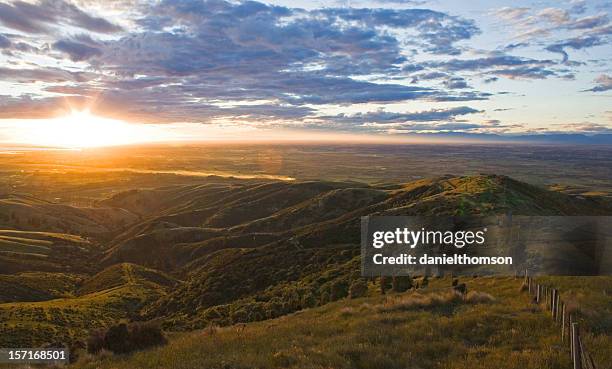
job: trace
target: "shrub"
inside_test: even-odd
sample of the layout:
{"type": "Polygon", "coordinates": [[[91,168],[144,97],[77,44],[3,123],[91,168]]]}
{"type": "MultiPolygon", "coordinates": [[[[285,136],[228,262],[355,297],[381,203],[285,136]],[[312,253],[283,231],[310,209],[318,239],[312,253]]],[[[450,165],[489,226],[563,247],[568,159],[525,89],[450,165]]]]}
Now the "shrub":
{"type": "Polygon", "coordinates": [[[365,280],[360,278],[361,279],[356,279],[351,285],[349,289],[349,296],[351,299],[365,296],[367,294],[368,288],[367,284],[365,280]]]}
{"type": "Polygon", "coordinates": [[[94,354],[98,353],[102,350],[104,346],[104,342],[105,332],[104,330],[96,330],[92,332],[91,332],[90,336],[87,341],[87,351],[92,354],[94,354]]]}
{"type": "Polygon", "coordinates": [[[129,340],[129,334],[128,330],[127,325],[122,323],[118,325],[109,327],[105,334],[103,342],[103,347],[115,353],[126,353],[130,351],[129,340]]]}
{"type": "Polygon", "coordinates": [[[475,291],[472,291],[468,292],[465,300],[469,303],[475,303],[473,304],[482,303],[486,303],[490,302],[495,301],[495,298],[491,295],[487,293],[475,291]]]}
{"type": "Polygon", "coordinates": [[[309,292],[305,294],[302,299],[302,306],[306,308],[311,308],[316,306],[317,305],[317,301],[315,296],[310,292],[309,292]]]}
{"type": "Polygon", "coordinates": [[[242,309],[238,309],[231,312],[230,317],[232,323],[235,324],[240,323],[244,323],[248,322],[248,318],[249,314],[247,310],[243,308],[242,309]]]}
{"type": "Polygon", "coordinates": [[[412,288],[412,278],[409,276],[395,276],[392,280],[392,290],[395,292],[404,292],[412,288]]]}
{"type": "Polygon", "coordinates": [[[391,278],[383,276],[381,276],[380,279],[380,284],[381,294],[385,294],[387,290],[389,290],[391,287],[391,278]]]}
{"type": "Polygon", "coordinates": [[[348,296],[349,291],[348,290],[348,284],[344,281],[336,281],[331,285],[330,292],[330,297],[331,301],[335,301],[343,298],[348,296]]]}
{"type": "Polygon", "coordinates": [[[87,351],[92,354],[100,353],[103,350],[107,350],[117,354],[128,353],[134,351],[165,344],[166,340],[159,326],[151,323],[135,323],[128,325],[123,323],[110,327],[105,330],[99,330],[92,332],[87,342],[87,351]]]}
{"type": "Polygon", "coordinates": [[[382,312],[397,311],[424,308],[430,308],[458,303],[462,301],[461,295],[452,290],[439,293],[435,293],[423,294],[419,293],[397,296],[399,297],[388,299],[382,304],[377,306],[377,309],[382,312]]]}
{"type": "Polygon", "coordinates": [[[325,291],[321,293],[320,298],[320,304],[322,305],[327,303],[330,302],[330,297],[328,292],[326,291],[325,291]]]}
{"type": "Polygon", "coordinates": [[[166,340],[160,327],[157,325],[149,323],[136,323],[129,326],[129,341],[131,344],[132,350],[140,350],[151,347],[165,344],[166,340]]]}

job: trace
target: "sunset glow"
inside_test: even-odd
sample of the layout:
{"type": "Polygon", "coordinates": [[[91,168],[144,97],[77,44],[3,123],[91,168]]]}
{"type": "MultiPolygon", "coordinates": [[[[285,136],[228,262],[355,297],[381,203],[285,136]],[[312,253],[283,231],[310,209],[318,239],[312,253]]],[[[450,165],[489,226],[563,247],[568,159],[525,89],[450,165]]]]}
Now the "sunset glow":
{"type": "Polygon", "coordinates": [[[74,111],[69,115],[51,119],[41,119],[24,121],[11,133],[14,141],[36,145],[69,148],[82,148],[112,146],[168,140],[172,138],[171,134],[156,125],[131,124],[123,121],[105,118],[93,115],[86,111],[74,111]]]}

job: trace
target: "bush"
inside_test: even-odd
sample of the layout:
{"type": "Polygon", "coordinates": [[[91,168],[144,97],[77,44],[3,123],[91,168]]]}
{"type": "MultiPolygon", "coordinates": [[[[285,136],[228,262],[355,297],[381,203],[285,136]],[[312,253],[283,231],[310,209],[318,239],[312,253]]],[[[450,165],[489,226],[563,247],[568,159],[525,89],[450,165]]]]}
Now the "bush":
{"type": "Polygon", "coordinates": [[[302,299],[302,306],[305,308],[311,308],[317,306],[317,301],[315,296],[310,292],[307,292],[302,299]]]}
{"type": "Polygon", "coordinates": [[[351,285],[349,289],[349,296],[351,299],[355,298],[364,297],[367,293],[368,289],[367,282],[363,279],[356,279],[351,285]]]}
{"type": "Polygon", "coordinates": [[[98,353],[102,350],[107,350],[117,354],[122,354],[164,344],[166,340],[160,327],[151,323],[135,323],[128,325],[123,323],[118,325],[112,326],[105,330],[99,330],[92,332],[87,342],[87,351],[92,354],[98,353]]]}
{"type": "Polygon", "coordinates": [[[125,353],[129,352],[131,348],[129,344],[129,332],[126,324],[120,324],[115,326],[111,326],[107,331],[104,337],[103,347],[114,353],[125,353]]]}
{"type": "Polygon", "coordinates": [[[381,276],[379,282],[380,280],[380,286],[381,294],[385,294],[391,287],[391,278],[385,276],[381,276]]]}
{"type": "Polygon", "coordinates": [[[328,292],[326,291],[325,291],[321,293],[320,298],[320,304],[322,305],[327,303],[330,302],[330,296],[328,292]]]}
{"type": "Polygon", "coordinates": [[[348,296],[349,293],[348,288],[348,284],[344,281],[339,280],[341,281],[337,281],[333,282],[330,288],[330,300],[332,301],[336,301],[343,298],[348,296]]]}
{"type": "Polygon", "coordinates": [[[392,280],[392,290],[395,292],[404,292],[412,288],[412,278],[409,276],[394,276],[392,280]]]}
{"type": "Polygon", "coordinates": [[[104,347],[104,343],[105,331],[103,330],[96,330],[91,333],[90,336],[87,341],[87,351],[92,354],[96,354],[100,352],[103,348],[104,347]]]}

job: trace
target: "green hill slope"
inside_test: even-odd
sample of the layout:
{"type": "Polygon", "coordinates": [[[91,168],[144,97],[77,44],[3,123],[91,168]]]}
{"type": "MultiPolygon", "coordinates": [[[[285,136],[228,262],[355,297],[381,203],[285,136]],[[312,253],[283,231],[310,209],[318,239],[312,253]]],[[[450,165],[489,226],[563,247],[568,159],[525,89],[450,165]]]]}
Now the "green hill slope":
{"type": "MultiPolygon", "coordinates": [[[[211,320],[233,321],[225,318],[234,310],[267,310],[273,296],[262,297],[264,291],[274,287],[283,292],[276,298],[287,301],[286,295],[297,294],[293,304],[281,311],[294,311],[304,307],[302,300],[311,295],[317,304],[325,303],[329,294],[328,286],[303,283],[305,279],[316,279],[359,255],[360,217],[367,214],[397,215],[492,214],[500,213],[561,215],[566,214],[604,214],[610,210],[591,200],[576,198],[542,189],[501,176],[476,176],[472,177],[446,177],[418,181],[385,191],[358,190],[370,194],[374,191],[377,201],[372,205],[367,205],[371,200],[364,202],[352,209],[340,209],[331,220],[327,208],[318,206],[321,198],[328,198],[339,191],[344,192],[348,189],[332,190],[288,210],[280,210],[274,217],[285,219],[283,224],[297,224],[305,218],[299,210],[295,222],[287,221],[294,209],[322,209],[309,217],[310,224],[296,226],[289,231],[276,233],[278,238],[258,247],[244,247],[237,243],[226,242],[223,246],[192,261],[185,266],[186,283],[168,295],[163,297],[146,310],[148,317],[162,317],[179,326],[204,326],[211,320]],[[212,313],[211,307],[227,304],[233,305],[212,313]],[[248,300],[262,302],[255,308],[248,300]],[[238,307],[236,300],[244,301],[238,307]]],[[[338,280],[345,290],[358,273],[359,264],[355,262],[353,268],[347,268],[338,280]]],[[[252,316],[270,315],[258,312],[252,316]]],[[[252,226],[253,222],[247,222],[246,227],[252,226]]]]}
{"type": "MultiPolygon", "coordinates": [[[[431,279],[429,287],[420,291],[380,296],[371,290],[371,297],[335,302],[319,308],[309,309],[277,319],[223,328],[211,328],[175,336],[167,346],[138,353],[128,357],[84,357],[72,368],[155,369],[237,368],[443,368],[470,369],[501,368],[565,368],[571,366],[567,349],[561,344],[558,329],[540,307],[532,304],[527,294],[519,292],[520,280],[512,278],[481,278],[464,280],[472,292],[465,301],[447,293],[450,279],[431,279]]],[[[604,368],[611,350],[602,345],[610,342],[609,337],[600,336],[600,345],[594,346],[597,338],[588,341],[597,351],[596,361],[604,368]]]]}
{"type": "Polygon", "coordinates": [[[80,236],[70,234],[46,232],[22,231],[2,229],[0,233],[0,269],[3,273],[8,274],[31,271],[85,273],[95,268],[95,259],[99,257],[99,247],[94,243],[80,236]]]}
{"type": "Polygon", "coordinates": [[[260,321],[335,302],[345,298],[351,285],[360,281],[360,217],[367,215],[462,215],[466,214],[587,215],[612,215],[612,208],[605,200],[560,194],[495,174],[464,177],[447,176],[401,184],[370,186],[356,183],[310,182],[284,182],[264,180],[221,180],[217,178],[203,178],[201,184],[140,189],[117,193],[98,204],[121,214],[132,214],[123,226],[110,227],[92,215],[79,215],[77,224],[109,230],[110,240],[73,234],[16,230],[0,230],[0,304],[0,346],[34,346],[54,342],[82,343],[88,331],[125,320],[150,319],[162,322],[165,329],[173,331],[260,321]]]}
{"type": "Polygon", "coordinates": [[[77,346],[83,342],[91,330],[117,323],[121,320],[131,320],[139,317],[140,309],[163,295],[179,281],[153,270],[132,264],[118,264],[99,273],[85,281],[78,290],[79,296],[39,302],[0,303],[0,347],[38,347],[59,342],[77,346]]]}
{"type": "Polygon", "coordinates": [[[16,229],[27,231],[43,231],[59,233],[68,233],[96,237],[106,237],[115,230],[134,222],[137,218],[134,214],[122,209],[105,207],[89,208],[81,208],[39,199],[32,196],[20,194],[0,195],[0,228],[16,229]]]}
{"type": "Polygon", "coordinates": [[[149,286],[155,289],[163,289],[175,286],[179,281],[159,271],[134,264],[126,263],[116,264],[100,272],[84,281],[80,286],[77,292],[80,295],[85,295],[90,293],[103,291],[124,285],[140,285],[149,286]]]}
{"type": "Polygon", "coordinates": [[[13,302],[42,301],[63,297],[71,297],[75,292],[76,286],[83,280],[84,276],[65,273],[26,272],[12,275],[8,275],[0,274],[0,303],[13,302]]]}

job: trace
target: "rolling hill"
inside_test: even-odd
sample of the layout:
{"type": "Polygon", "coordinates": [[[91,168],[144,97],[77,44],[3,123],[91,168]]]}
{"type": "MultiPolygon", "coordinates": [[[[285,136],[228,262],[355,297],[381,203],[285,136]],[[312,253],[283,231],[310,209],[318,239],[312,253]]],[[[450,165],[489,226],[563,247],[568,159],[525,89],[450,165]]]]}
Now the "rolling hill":
{"type": "MultiPolygon", "coordinates": [[[[136,353],[130,356],[101,357],[85,356],[71,367],[81,369],[153,369],[240,368],[401,368],[405,367],[469,369],[564,368],[571,367],[569,355],[559,336],[558,329],[539,305],[533,304],[527,294],[519,292],[520,278],[473,278],[461,279],[468,284],[468,295],[465,299],[459,298],[448,290],[450,278],[431,279],[428,288],[409,292],[380,295],[372,283],[367,297],[337,301],[324,306],[300,311],[279,318],[248,324],[240,324],[222,328],[214,326],[173,336],[168,345],[136,353]]],[[[597,368],[609,368],[610,337],[603,334],[588,337],[588,343],[596,355],[597,368]]],[[[605,283],[588,286],[582,290],[596,292],[598,287],[611,287],[609,277],[605,283]]],[[[610,304],[610,296],[600,303],[599,308],[610,304]]]]}
{"type": "Polygon", "coordinates": [[[57,344],[81,348],[90,331],[111,325],[119,321],[138,319],[140,309],[156,300],[179,282],[172,278],[156,271],[132,264],[118,264],[104,270],[81,283],[75,296],[51,299],[38,302],[16,302],[0,304],[0,347],[15,347],[19,346],[34,347],[57,344]]]}
{"type": "MultiPolygon", "coordinates": [[[[489,278],[475,285],[496,297],[495,304],[453,305],[447,309],[413,313],[424,321],[411,323],[405,314],[389,315],[387,322],[367,307],[362,318],[357,317],[362,305],[385,303],[378,297],[353,303],[345,302],[351,287],[364,282],[360,275],[360,217],[367,215],[441,215],[490,214],[545,215],[612,215],[609,198],[574,196],[544,189],[498,175],[446,176],[409,182],[373,185],[351,182],[251,180],[201,178],[201,183],[117,191],[88,208],[59,204],[26,195],[4,195],[0,205],[0,347],[39,346],[60,343],[80,348],[89,331],[123,321],[154,320],[171,332],[249,323],[248,334],[271,343],[279,359],[268,367],[300,366],[306,354],[292,351],[273,337],[295,328],[300,332],[291,339],[309,339],[304,329],[317,317],[338,322],[313,337],[350,329],[344,338],[358,345],[372,344],[385,353],[384,343],[403,342],[399,337],[403,329],[425,329],[432,324],[445,332],[452,326],[463,324],[458,314],[486,314],[489,323],[501,315],[512,326],[512,314],[502,306],[515,286],[510,281],[500,282],[499,290],[489,278]],[[372,328],[377,333],[397,320],[403,327],[390,338],[375,335],[363,341],[355,336],[368,327],[367,316],[377,322],[372,328]],[[313,308],[306,312],[268,323],[262,321],[313,308]],[[438,326],[434,319],[449,319],[448,325],[438,326]],[[280,330],[262,331],[270,323],[280,330]],[[343,313],[344,305],[354,312],[343,313]]],[[[513,352],[493,330],[480,336],[497,344],[498,352],[487,351],[481,342],[469,343],[468,348],[451,349],[441,342],[435,343],[455,357],[477,355],[502,363],[500,355],[513,352]]],[[[336,352],[324,352],[319,363],[331,365],[341,359],[351,363],[368,362],[363,353],[344,347],[336,352]]],[[[186,334],[170,345],[180,351],[197,343],[209,348],[197,335],[186,334]]],[[[518,353],[517,360],[545,360],[564,366],[565,360],[552,354],[546,359],[522,358],[518,353]]],[[[530,321],[520,329],[540,327],[539,318],[520,311],[530,321]]],[[[544,331],[540,341],[533,343],[533,350],[542,350],[548,339],[544,331]]],[[[174,357],[160,348],[160,363],[174,357]]],[[[468,323],[462,329],[493,329],[468,323]]],[[[132,367],[146,367],[137,355],[132,367]]],[[[517,336],[515,344],[521,346],[524,338],[517,336]]],[[[308,356],[321,349],[311,346],[308,356]]],[[[229,333],[227,343],[238,339],[229,333]]],[[[240,352],[225,351],[232,358],[240,352]]],[[[435,331],[431,339],[441,338],[435,331]]]]}

